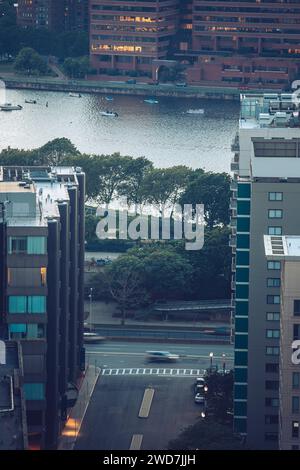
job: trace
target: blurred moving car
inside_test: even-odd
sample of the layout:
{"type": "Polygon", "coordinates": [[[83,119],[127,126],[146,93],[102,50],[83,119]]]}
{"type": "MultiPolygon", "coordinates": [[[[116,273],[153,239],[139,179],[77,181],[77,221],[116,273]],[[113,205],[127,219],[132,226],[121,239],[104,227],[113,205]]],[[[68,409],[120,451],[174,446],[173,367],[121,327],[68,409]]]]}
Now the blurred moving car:
{"type": "Polygon", "coordinates": [[[165,351],[147,351],[146,361],[151,362],[175,362],[179,359],[179,355],[170,353],[171,352],[165,351]]]}
{"type": "Polygon", "coordinates": [[[84,332],[84,342],[87,343],[93,344],[98,343],[105,341],[106,338],[97,334],[98,333],[90,332],[86,332],[88,331],[84,332]]]}

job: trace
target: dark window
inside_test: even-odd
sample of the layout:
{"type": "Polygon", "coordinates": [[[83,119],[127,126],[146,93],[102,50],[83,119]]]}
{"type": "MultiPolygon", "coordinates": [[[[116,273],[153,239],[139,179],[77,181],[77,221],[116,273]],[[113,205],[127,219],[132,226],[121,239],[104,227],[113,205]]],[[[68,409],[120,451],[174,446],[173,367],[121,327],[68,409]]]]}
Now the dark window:
{"type": "Polygon", "coordinates": [[[292,399],[292,412],[295,413],[299,413],[299,397],[297,396],[293,396],[292,399]]]}
{"type": "Polygon", "coordinates": [[[292,381],[293,390],[294,389],[299,389],[300,385],[300,373],[296,372],[293,372],[292,381]]]}
{"type": "Polygon", "coordinates": [[[296,316],[300,316],[300,300],[294,300],[294,315],[296,316]]]}
{"type": "Polygon", "coordinates": [[[296,340],[300,339],[300,324],[294,324],[293,327],[293,339],[296,340]]]}
{"type": "Polygon", "coordinates": [[[265,415],[265,424],[278,424],[278,415],[265,415]]]}
{"type": "Polygon", "coordinates": [[[297,421],[293,421],[292,424],[292,437],[294,438],[298,438],[299,436],[299,422],[297,421]]]}
{"type": "Polygon", "coordinates": [[[271,432],[267,432],[266,434],[265,432],[265,440],[268,441],[277,441],[278,439],[278,434],[276,433],[271,432]]]}
{"type": "Polygon", "coordinates": [[[279,381],[266,381],[265,384],[265,388],[268,390],[278,390],[279,388],[279,381]]]}
{"type": "Polygon", "coordinates": [[[265,371],[268,373],[278,373],[279,369],[279,364],[275,363],[266,363],[265,367],[265,371]]]}

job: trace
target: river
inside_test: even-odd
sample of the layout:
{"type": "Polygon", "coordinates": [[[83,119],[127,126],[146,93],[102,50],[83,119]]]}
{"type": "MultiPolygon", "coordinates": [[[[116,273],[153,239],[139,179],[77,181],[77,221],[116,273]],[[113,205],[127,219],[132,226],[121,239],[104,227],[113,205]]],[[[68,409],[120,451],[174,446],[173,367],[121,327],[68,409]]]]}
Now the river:
{"type": "Polygon", "coordinates": [[[107,101],[103,95],[85,94],[80,98],[71,98],[68,93],[46,92],[39,92],[23,90],[7,90],[6,101],[24,106],[22,111],[8,112],[0,112],[0,149],[11,147],[28,149],[38,147],[57,137],[68,137],[82,153],[107,154],[118,152],[124,155],[145,156],[151,160],[157,168],[183,164],[194,168],[201,167],[208,171],[230,171],[231,150],[230,146],[238,125],[239,103],[230,101],[190,99],[159,97],[159,104],[148,104],[143,101],[144,97],[115,95],[113,101],[107,101]],[[119,113],[119,118],[102,117],[99,112],[106,109],[119,113]],[[187,115],[187,109],[204,109],[204,115],[187,115]],[[25,104],[25,100],[36,99],[37,105],[25,104]]]}

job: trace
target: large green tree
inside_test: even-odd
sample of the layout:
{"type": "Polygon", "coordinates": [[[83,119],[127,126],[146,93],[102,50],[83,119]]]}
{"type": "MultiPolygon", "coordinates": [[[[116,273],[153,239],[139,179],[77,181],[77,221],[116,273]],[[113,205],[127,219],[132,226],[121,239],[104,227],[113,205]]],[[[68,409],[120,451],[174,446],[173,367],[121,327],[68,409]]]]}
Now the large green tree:
{"type": "Polygon", "coordinates": [[[201,173],[197,172],[190,181],[180,199],[181,204],[191,204],[194,206],[197,204],[204,204],[204,211],[205,220],[210,229],[219,224],[226,225],[230,222],[229,221],[230,183],[231,179],[229,175],[225,173],[211,173],[213,172],[201,173]]]}
{"type": "Polygon", "coordinates": [[[43,59],[34,49],[28,47],[24,47],[26,48],[21,49],[15,61],[14,66],[15,70],[22,73],[38,75],[43,75],[47,73],[48,68],[46,63],[43,59]]]}

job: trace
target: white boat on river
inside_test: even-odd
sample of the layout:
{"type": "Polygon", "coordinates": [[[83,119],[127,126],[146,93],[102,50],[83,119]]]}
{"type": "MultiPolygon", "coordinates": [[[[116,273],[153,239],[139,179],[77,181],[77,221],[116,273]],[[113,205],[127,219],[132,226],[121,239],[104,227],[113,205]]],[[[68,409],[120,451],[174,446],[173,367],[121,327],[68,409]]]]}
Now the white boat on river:
{"type": "Polygon", "coordinates": [[[112,117],[117,117],[119,116],[118,113],[110,111],[101,111],[100,114],[101,116],[112,117]]]}
{"type": "Polygon", "coordinates": [[[3,111],[8,111],[21,110],[24,108],[20,105],[14,105],[10,103],[3,103],[5,104],[0,104],[0,110],[3,111]]]}

